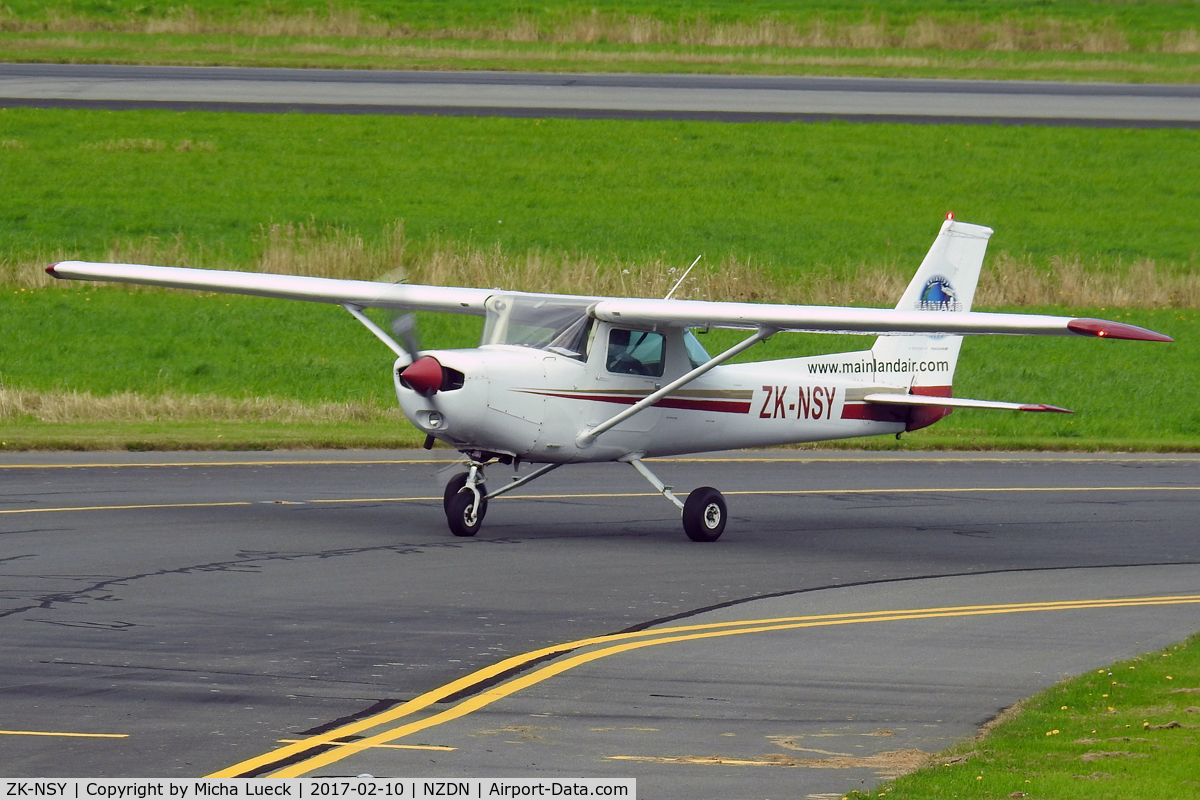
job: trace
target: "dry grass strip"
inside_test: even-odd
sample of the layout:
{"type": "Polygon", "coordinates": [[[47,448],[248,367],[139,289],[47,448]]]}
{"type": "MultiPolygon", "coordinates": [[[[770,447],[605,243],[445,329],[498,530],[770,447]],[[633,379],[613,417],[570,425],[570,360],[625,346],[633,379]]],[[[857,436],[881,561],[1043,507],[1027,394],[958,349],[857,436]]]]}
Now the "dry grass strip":
{"type": "MultiPolygon", "coordinates": [[[[819,16],[801,23],[771,15],[747,21],[716,22],[699,13],[667,21],[652,16],[614,12],[574,11],[537,18],[520,12],[498,24],[427,29],[403,23],[389,24],[353,9],[339,9],[331,4],[326,12],[288,15],[248,11],[237,17],[204,15],[185,5],[162,15],[113,17],[66,15],[56,12],[26,18],[0,12],[0,31],[67,33],[111,32],[157,35],[226,35],[393,39],[432,39],[526,43],[668,45],[731,47],[966,50],[1118,53],[1132,50],[1127,36],[1111,18],[1099,21],[1071,21],[1042,16],[989,22],[921,17],[910,23],[890,23],[887,18],[866,13],[859,21],[827,20],[819,16]]],[[[1165,32],[1140,50],[1153,52],[1200,53],[1200,38],[1195,27],[1165,32]]]]}
{"type": "Polygon", "coordinates": [[[272,422],[284,424],[321,424],[387,422],[403,422],[403,416],[398,408],[385,408],[358,402],[306,404],[294,400],[266,397],[236,399],[209,395],[188,395],[169,393],[150,395],[129,391],[105,396],[97,396],[89,392],[20,390],[0,387],[0,421],[32,420],[48,423],[159,422],[272,422]]]}
{"type": "MultiPolygon", "coordinates": [[[[397,222],[377,240],[369,241],[357,232],[311,222],[264,225],[259,234],[260,255],[250,263],[233,263],[199,246],[193,246],[182,235],[165,241],[154,237],[114,243],[102,259],[117,262],[228,269],[361,280],[402,279],[418,284],[496,287],[511,290],[614,296],[664,297],[681,273],[681,266],[658,259],[625,261],[574,252],[533,250],[516,254],[504,252],[498,244],[485,248],[442,240],[417,246],[405,238],[402,222],[397,222]]],[[[1128,264],[1085,260],[1081,255],[1056,256],[1039,263],[1002,252],[990,257],[983,271],[975,301],[977,307],[1062,305],[1076,307],[1168,308],[1200,308],[1200,277],[1193,265],[1171,265],[1161,270],[1153,259],[1140,259],[1128,264]]],[[[911,278],[911,265],[862,264],[846,270],[823,266],[785,271],[748,259],[730,256],[716,263],[701,263],[675,295],[689,299],[891,307],[911,278]]],[[[47,264],[76,256],[60,251],[28,254],[0,262],[0,284],[18,291],[65,286],[44,273],[47,264]]]]}

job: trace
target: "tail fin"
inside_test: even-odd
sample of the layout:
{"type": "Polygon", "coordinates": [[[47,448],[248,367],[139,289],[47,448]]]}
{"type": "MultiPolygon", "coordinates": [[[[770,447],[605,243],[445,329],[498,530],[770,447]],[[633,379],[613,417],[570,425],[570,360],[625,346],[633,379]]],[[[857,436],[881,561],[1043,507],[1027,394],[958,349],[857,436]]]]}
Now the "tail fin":
{"type": "Polygon", "coordinates": [[[896,309],[969,311],[971,307],[988,241],[993,231],[988,227],[961,222],[948,217],[943,224],[937,237],[896,307],[896,309]]]}
{"type": "MultiPolygon", "coordinates": [[[[970,311],[988,241],[993,231],[988,227],[959,222],[948,216],[933,244],[898,304],[896,309],[951,311],[970,311]]],[[[939,397],[953,397],[952,382],[962,342],[962,336],[907,336],[885,335],[877,338],[871,350],[878,381],[881,377],[891,385],[904,384],[911,394],[939,397]]],[[[909,411],[906,429],[912,431],[931,425],[953,412],[948,406],[915,406],[909,411]]]]}
{"type": "MultiPolygon", "coordinates": [[[[994,232],[988,227],[960,222],[948,217],[896,308],[910,310],[969,311],[971,307],[989,237],[994,232]]],[[[885,335],[878,337],[871,350],[877,367],[877,377],[884,377],[893,385],[905,384],[916,394],[951,396],[950,388],[962,340],[961,336],[885,335]]]]}

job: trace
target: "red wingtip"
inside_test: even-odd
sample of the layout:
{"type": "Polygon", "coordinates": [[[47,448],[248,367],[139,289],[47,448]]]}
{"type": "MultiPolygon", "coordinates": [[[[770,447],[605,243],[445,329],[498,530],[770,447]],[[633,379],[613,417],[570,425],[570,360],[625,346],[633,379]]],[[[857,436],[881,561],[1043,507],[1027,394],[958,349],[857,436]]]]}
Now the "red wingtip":
{"type": "Polygon", "coordinates": [[[1104,320],[1085,318],[1071,320],[1067,325],[1068,329],[1074,333],[1099,337],[1129,340],[1166,342],[1174,342],[1171,337],[1137,326],[1104,320]]]}
{"type": "Polygon", "coordinates": [[[1073,410],[1046,404],[1031,404],[1027,405],[1023,405],[1020,410],[1028,412],[1052,412],[1074,414],[1073,410]]]}
{"type": "Polygon", "coordinates": [[[56,262],[46,267],[46,272],[53,277],[58,277],[57,273],[55,272],[55,268],[59,262],[56,262]]]}

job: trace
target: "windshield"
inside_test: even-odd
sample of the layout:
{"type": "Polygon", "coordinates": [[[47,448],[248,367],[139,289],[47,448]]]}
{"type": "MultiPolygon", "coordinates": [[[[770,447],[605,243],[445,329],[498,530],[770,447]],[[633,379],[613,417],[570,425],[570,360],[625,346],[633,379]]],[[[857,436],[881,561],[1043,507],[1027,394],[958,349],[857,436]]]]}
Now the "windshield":
{"type": "Polygon", "coordinates": [[[543,349],[565,356],[582,360],[586,358],[593,321],[587,314],[589,301],[565,301],[559,297],[547,297],[512,295],[498,295],[488,299],[482,344],[503,344],[543,349]]]}

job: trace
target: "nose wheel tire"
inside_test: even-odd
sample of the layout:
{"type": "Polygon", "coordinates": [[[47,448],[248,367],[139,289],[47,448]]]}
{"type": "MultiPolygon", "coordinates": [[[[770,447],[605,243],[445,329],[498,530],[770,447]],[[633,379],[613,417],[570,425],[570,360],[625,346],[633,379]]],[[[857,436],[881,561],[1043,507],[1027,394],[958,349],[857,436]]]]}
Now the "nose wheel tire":
{"type": "Polygon", "coordinates": [[[700,487],[691,492],[687,497],[682,514],[683,527],[689,539],[699,542],[714,542],[723,534],[727,518],[727,508],[722,493],[711,487],[700,487]]]}
{"type": "Polygon", "coordinates": [[[475,497],[471,491],[464,489],[451,498],[447,506],[446,512],[448,525],[453,535],[460,537],[472,537],[477,533],[481,526],[486,510],[486,502],[481,502],[478,513],[474,512],[475,497]]]}
{"type": "MultiPolygon", "coordinates": [[[[468,473],[465,472],[457,474],[449,480],[445,488],[443,500],[445,513],[449,516],[450,510],[450,506],[452,499],[464,489],[468,477],[468,473]]],[[[485,495],[487,494],[485,485],[482,482],[477,485],[481,495],[484,496],[481,509],[481,516],[486,513],[488,502],[485,495]]],[[[470,495],[469,490],[466,494],[470,495]]]]}

